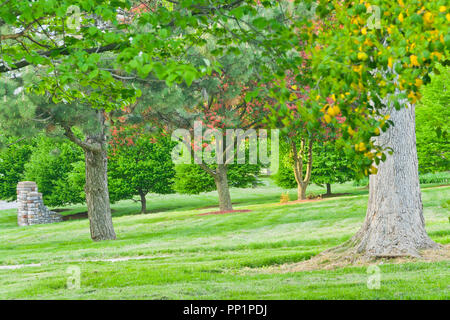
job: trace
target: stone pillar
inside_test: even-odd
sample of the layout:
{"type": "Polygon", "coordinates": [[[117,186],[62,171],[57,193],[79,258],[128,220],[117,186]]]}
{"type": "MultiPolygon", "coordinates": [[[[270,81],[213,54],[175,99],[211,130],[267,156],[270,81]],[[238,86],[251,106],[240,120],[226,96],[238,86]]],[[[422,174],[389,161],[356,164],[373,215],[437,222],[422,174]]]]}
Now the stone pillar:
{"type": "Polygon", "coordinates": [[[62,221],[62,216],[56,213],[51,211],[44,205],[43,201],[42,194],[38,192],[38,188],[36,182],[26,181],[18,183],[17,190],[18,214],[18,226],[24,226],[38,224],[52,223],[62,221]]]}

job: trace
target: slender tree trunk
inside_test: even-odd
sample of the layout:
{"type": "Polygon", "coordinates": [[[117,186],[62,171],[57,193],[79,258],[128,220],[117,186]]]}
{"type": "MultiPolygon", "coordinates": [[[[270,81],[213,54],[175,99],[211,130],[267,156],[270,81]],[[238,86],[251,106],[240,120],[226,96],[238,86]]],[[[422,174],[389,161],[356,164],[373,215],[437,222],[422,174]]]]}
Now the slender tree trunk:
{"type": "Polygon", "coordinates": [[[107,155],[106,148],[102,148],[102,151],[85,150],[86,174],[86,183],[85,187],[86,197],[86,201],[88,209],[88,214],[90,225],[91,238],[95,241],[108,240],[116,239],[112,221],[107,176],[107,155]]]}
{"type": "Polygon", "coordinates": [[[306,190],[308,185],[302,182],[297,182],[298,186],[297,188],[298,200],[305,200],[306,198],[306,190]]]}
{"type": "Polygon", "coordinates": [[[233,210],[232,206],[231,199],[228,182],[226,165],[222,164],[218,164],[216,173],[214,177],[218,193],[219,199],[219,206],[221,211],[228,211],[233,210]]]}
{"type": "Polygon", "coordinates": [[[331,195],[332,193],[331,189],[331,185],[332,184],[328,183],[326,185],[327,190],[326,195],[331,195]]]}
{"type": "Polygon", "coordinates": [[[142,191],[139,192],[140,197],[141,207],[141,213],[146,213],[147,209],[147,205],[146,194],[142,191]]]}
{"type": "Polygon", "coordinates": [[[369,189],[369,202],[365,221],[361,229],[352,239],[358,253],[363,253],[368,256],[383,257],[410,256],[419,256],[419,250],[438,246],[430,239],[425,229],[421,196],[418,173],[418,163],[416,146],[414,105],[397,111],[392,109],[391,115],[394,125],[376,139],[378,144],[393,148],[393,155],[388,155],[386,161],[379,164],[377,174],[370,176],[369,189]]]}
{"type": "Polygon", "coordinates": [[[307,153],[305,147],[305,139],[302,137],[300,150],[298,151],[295,141],[291,141],[292,152],[294,163],[294,174],[297,185],[298,200],[306,200],[306,190],[308,186],[311,177],[313,156],[312,151],[313,139],[309,140],[307,153]],[[306,173],[303,177],[303,158],[306,151],[307,162],[306,173]]]}

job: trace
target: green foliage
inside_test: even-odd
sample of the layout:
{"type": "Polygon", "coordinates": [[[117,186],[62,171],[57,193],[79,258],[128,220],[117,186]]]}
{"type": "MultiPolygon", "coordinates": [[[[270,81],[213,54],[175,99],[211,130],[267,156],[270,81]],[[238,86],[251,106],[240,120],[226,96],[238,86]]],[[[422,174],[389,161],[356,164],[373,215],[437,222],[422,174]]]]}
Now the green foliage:
{"type": "Polygon", "coordinates": [[[17,183],[23,180],[25,165],[28,161],[32,153],[33,148],[32,144],[25,142],[13,143],[12,138],[11,140],[12,145],[0,150],[0,199],[5,200],[15,200],[17,195],[16,192],[17,183]]]}
{"type": "Polygon", "coordinates": [[[441,172],[439,173],[431,173],[423,174],[419,175],[419,179],[421,184],[427,184],[436,183],[449,184],[450,182],[450,172],[441,172]]]}
{"type": "Polygon", "coordinates": [[[185,194],[198,194],[202,192],[207,192],[215,190],[216,186],[213,178],[200,167],[201,166],[190,164],[181,164],[175,166],[176,174],[174,188],[178,193],[185,194]]]}
{"type": "MultiPolygon", "coordinates": [[[[198,165],[193,164],[182,164],[176,166],[176,175],[174,188],[178,193],[185,194],[198,194],[202,192],[207,192],[216,190],[216,186],[213,177],[204,170],[198,165]]],[[[242,188],[254,187],[260,184],[258,177],[261,170],[262,166],[258,164],[229,164],[227,172],[228,183],[229,187],[242,188]]],[[[214,170],[215,166],[210,167],[214,170]]]]}
{"type": "Polygon", "coordinates": [[[36,182],[46,204],[50,206],[60,206],[68,204],[72,204],[83,203],[85,200],[82,192],[84,184],[74,184],[70,177],[73,173],[74,167],[79,166],[79,162],[83,161],[83,151],[77,145],[65,141],[44,136],[39,136],[36,140],[36,145],[33,149],[29,161],[25,166],[25,179],[36,182]]]}
{"type": "Polygon", "coordinates": [[[320,185],[325,184],[333,184],[338,183],[340,184],[351,180],[355,178],[355,172],[351,168],[352,161],[348,157],[343,150],[338,148],[334,142],[328,142],[324,143],[316,143],[313,148],[313,166],[311,180],[313,182],[320,185]]]}
{"type": "MultiPolygon", "coordinates": [[[[439,183],[446,184],[450,183],[450,172],[441,172],[439,173],[432,173],[420,174],[419,176],[419,180],[421,184],[428,184],[439,183]]],[[[369,183],[369,179],[370,178],[366,177],[364,178],[359,180],[355,180],[353,183],[354,186],[364,187],[368,185],[369,183]]]]}
{"type": "Polygon", "coordinates": [[[175,176],[175,172],[174,165],[171,158],[171,153],[174,143],[165,137],[158,137],[157,142],[152,142],[149,136],[142,135],[138,137],[134,143],[119,145],[116,149],[110,150],[109,173],[108,171],[110,197],[113,202],[124,199],[129,199],[136,195],[145,195],[149,193],[167,194],[173,192],[173,180],[175,176]]]}
{"type": "Polygon", "coordinates": [[[450,125],[448,119],[450,119],[450,66],[440,66],[437,68],[438,74],[431,75],[431,82],[422,89],[423,96],[416,108],[416,126],[417,148],[419,163],[419,173],[450,171],[450,146],[449,142],[450,136],[450,125]]]}
{"type": "MultiPolygon", "coordinates": [[[[342,149],[340,149],[332,142],[316,142],[313,146],[313,162],[311,178],[311,182],[315,183],[319,185],[341,183],[354,179],[355,175],[354,171],[350,167],[351,161],[342,149]]],[[[283,188],[289,189],[298,187],[294,176],[293,161],[291,155],[291,151],[289,147],[285,142],[281,142],[280,155],[280,167],[278,173],[274,176],[274,180],[277,185],[283,188]]],[[[304,163],[304,175],[306,172],[306,166],[304,163]]]]}

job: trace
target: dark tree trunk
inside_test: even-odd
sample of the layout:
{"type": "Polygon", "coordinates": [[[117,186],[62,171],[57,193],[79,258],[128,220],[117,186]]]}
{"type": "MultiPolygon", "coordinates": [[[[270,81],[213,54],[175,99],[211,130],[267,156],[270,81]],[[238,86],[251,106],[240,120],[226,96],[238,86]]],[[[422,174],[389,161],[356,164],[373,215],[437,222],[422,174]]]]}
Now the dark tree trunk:
{"type": "Polygon", "coordinates": [[[233,210],[231,200],[227,176],[227,167],[223,164],[218,164],[216,173],[214,177],[215,183],[217,188],[219,199],[219,206],[221,211],[228,211],[233,210]]]}
{"type": "Polygon", "coordinates": [[[326,185],[327,190],[326,195],[331,195],[332,193],[331,189],[331,185],[332,184],[328,183],[326,185]]]}
{"type": "Polygon", "coordinates": [[[102,150],[98,151],[89,150],[85,149],[86,175],[86,183],[85,187],[86,197],[86,201],[88,209],[88,214],[90,225],[91,238],[95,241],[108,240],[116,239],[112,221],[107,176],[107,155],[106,148],[102,148],[102,150]]]}
{"type": "Polygon", "coordinates": [[[146,194],[142,191],[139,192],[140,197],[141,207],[141,213],[146,213],[147,209],[147,205],[146,194]]]}
{"type": "Polygon", "coordinates": [[[387,160],[379,164],[377,174],[370,176],[369,191],[369,202],[365,221],[362,227],[352,240],[358,252],[369,256],[382,257],[411,256],[420,256],[419,250],[437,247],[436,243],[431,240],[426,232],[425,227],[418,173],[418,163],[416,146],[414,105],[397,111],[394,108],[390,114],[395,125],[377,137],[377,143],[392,148],[394,153],[387,156],[387,160]]]}

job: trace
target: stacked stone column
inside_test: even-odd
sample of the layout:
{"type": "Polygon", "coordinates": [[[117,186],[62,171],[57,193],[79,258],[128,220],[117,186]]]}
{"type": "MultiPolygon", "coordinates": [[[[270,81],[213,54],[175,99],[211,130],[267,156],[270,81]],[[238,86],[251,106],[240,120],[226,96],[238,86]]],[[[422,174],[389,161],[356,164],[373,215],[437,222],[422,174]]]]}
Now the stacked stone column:
{"type": "Polygon", "coordinates": [[[43,203],[42,193],[38,193],[38,188],[36,182],[26,181],[18,183],[17,190],[18,214],[18,226],[24,226],[38,224],[42,224],[53,223],[62,221],[62,216],[49,210],[43,203]]]}

